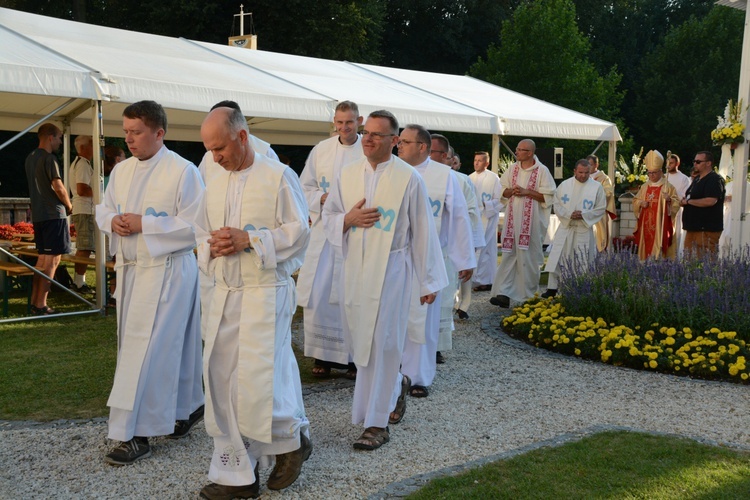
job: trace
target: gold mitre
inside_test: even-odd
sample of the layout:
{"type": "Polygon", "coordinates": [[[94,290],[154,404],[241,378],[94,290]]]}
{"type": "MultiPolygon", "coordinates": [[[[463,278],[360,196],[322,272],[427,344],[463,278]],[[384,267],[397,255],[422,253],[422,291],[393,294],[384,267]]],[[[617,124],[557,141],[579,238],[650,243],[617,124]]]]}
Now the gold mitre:
{"type": "Polygon", "coordinates": [[[644,164],[648,172],[655,171],[661,171],[664,163],[664,158],[661,153],[657,150],[650,150],[646,155],[644,159],[644,164]]]}

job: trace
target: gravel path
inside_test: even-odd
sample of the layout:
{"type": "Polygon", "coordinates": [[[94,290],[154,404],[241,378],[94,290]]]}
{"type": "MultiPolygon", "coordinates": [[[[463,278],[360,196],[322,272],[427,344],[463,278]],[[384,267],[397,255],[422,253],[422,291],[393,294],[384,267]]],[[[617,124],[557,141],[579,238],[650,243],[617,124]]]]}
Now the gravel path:
{"type": "MultiPolygon", "coordinates": [[[[305,401],[312,428],[314,451],[296,484],[281,492],[272,492],[263,485],[270,469],[261,472],[262,498],[371,498],[396,497],[420,483],[426,475],[456,471],[468,463],[477,463],[538,446],[573,439],[602,428],[617,427],[680,435],[750,450],[750,393],[747,386],[700,381],[614,367],[570,358],[531,348],[500,333],[498,308],[487,303],[488,292],[475,294],[469,320],[457,323],[453,350],[445,353],[448,362],[441,366],[428,399],[409,398],[405,420],[391,428],[391,442],[373,452],[355,451],[351,445],[363,429],[349,423],[353,385],[338,380],[305,389],[305,401]]],[[[108,467],[101,459],[111,445],[106,438],[106,421],[99,419],[88,422],[60,422],[44,424],[0,422],[0,498],[195,498],[205,481],[213,445],[201,422],[184,440],[153,439],[153,457],[126,468],[108,467]]]]}

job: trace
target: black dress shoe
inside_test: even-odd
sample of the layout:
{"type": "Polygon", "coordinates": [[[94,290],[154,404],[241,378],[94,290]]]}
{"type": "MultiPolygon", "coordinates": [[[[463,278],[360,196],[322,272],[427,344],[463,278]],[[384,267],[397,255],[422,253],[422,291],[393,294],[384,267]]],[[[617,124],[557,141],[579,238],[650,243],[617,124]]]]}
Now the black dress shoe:
{"type": "Polygon", "coordinates": [[[505,308],[508,308],[510,305],[510,298],[504,295],[498,295],[494,297],[491,297],[489,300],[491,304],[505,308]]]}
{"type": "Polygon", "coordinates": [[[457,315],[459,319],[464,320],[465,320],[469,318],[469,315],[464,311],[460,309],[457,310],[457,315]]]}
{"type": "Polygon", "coordinates": [[[541,296],[543,298],[555,297],[557,294],[557,289],[548,289],[548,290],[544,292],[541,296]]]}
{"type": "Polygon", "coordinates": [[[203,419],[205,406],[201,405],[198,409],[191,413],[188,420],[177,420],[175,424],[174,432],[166,437],[168,438],[173,439],[179,439],[187,436],[192,427],[197,423],[203,419]]]}

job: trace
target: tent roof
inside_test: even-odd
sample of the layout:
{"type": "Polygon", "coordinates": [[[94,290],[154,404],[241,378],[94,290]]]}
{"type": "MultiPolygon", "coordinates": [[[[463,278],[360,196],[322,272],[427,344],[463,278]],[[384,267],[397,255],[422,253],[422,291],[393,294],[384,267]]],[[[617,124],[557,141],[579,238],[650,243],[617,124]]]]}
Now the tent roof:
{"type": "Polygon", "coordinates": [[[235,99],[249,118],[253,133],[275,144],[314,144],[329,134],[335,103],[346,99],[357,102],[363,115],[378,108],[392,111],[402,124],[418,123],[432,130],[541,137],[612,140],[620,140],[616,125],[556,106],[468,77],[402,70],[245,49],[90,25],[0,8],[0,44],[13,49],[0,52],[0,130],[22,130],[61,106],[51,119],[69,124],[72,134],[91,133],[91,115],[84,112],[95,98],[103,100],[104,132],[108,137],[122,135],[120,115],[126,105],[144,99],[156,100],[167,109],[169,121],[168,139],[199,140],[199,126],[209,108],[220,100],[235,99]]]}
{"type": "Polygon", "coordinates": [[[423,88],[456,102],[491,114],[498,117],[499,125],[498,133],[503,135],[577,139],[622,140],[616,126],[611,123],[507,89],[467,76],[449,75],[359,64],[358,66],[370,71],[419,88],[423,88]]]}

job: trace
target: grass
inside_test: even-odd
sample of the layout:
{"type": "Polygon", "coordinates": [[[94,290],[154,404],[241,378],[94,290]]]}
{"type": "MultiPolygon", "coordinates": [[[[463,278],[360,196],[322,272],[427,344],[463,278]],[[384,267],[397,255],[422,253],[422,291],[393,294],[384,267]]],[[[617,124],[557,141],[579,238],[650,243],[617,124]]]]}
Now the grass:
{"type": "MultiPolygon", "coordinates": [[[[105,416],[109,413],[106,404],[112,384],[116,362],[116,318],[112,309],[109,316],[93,315],[67,317],[49,321],[41,320],[0,325],[0,399],[0,420],[20,420],[49,421],[59,419],[82,419],[105,416]]],[[[88,309],[85,305],[63,292],[53,292],[48,302],[62,312],[88,309]]],[[[302,382],[306,385],[325,381],[311,376],[313,360],[304,356],[295,345],[294,350],[299,364],[302,382]]],[[[25,292],[13,291],[10,305],[11,316],[25,316],[25,292]]],[[[301,325],[301,308],[293,320],[301,325]]],[[[334,370],[332,377],[340,373],[334,370]]]]}
{"type": "Polygon", "coordinates": [[[688,439],[618,431],[601,433],[556,448],[543,448],[506,460],[495,462],[454,477],[448,477],[435,480],[407,498],[414,500],[430,500],[446,498],[488,499],[603,498],[634,499],[744,499],[750,497],[750,454],[701,444],[688,439]]]}
{"type": "Polygon", "coordinates": [[[107,412],[106,401],[113,381],[117,345],[115,316],[92,315],[83,317],[63,318],[52,321],[38,321],[0,325],[0,378],[3,382],[0,386],[0,419],[46,421],[61,418],[87,418],[105,416],[107,412]]]}

